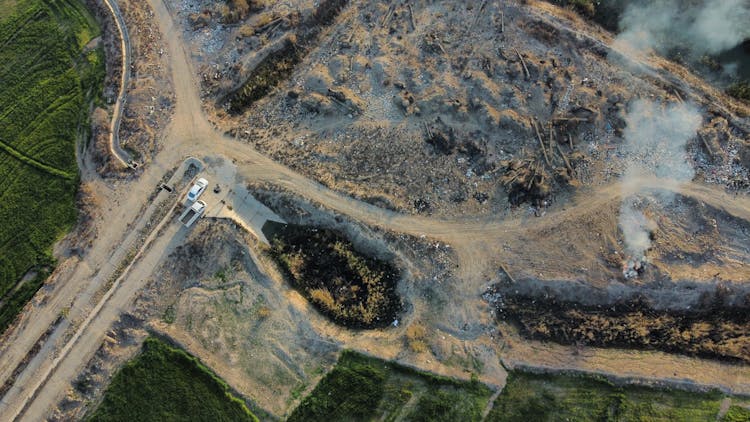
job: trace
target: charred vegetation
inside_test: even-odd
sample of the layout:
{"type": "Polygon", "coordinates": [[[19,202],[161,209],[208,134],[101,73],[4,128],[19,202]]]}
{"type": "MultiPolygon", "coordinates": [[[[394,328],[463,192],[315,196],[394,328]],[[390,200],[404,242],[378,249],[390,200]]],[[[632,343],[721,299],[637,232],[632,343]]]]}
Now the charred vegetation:
{"type": "Polygon", "coordinates": [[[299,62],[302,56],[302,52],[295,43],[287,39],[282,47],[279,51],[271,53],[262,60],[252,72],[247,80],[240,89],[231,95],[228,103],[230,112],[235,113],[241,113],[245,108],[269,94],[273,88],[290,76],[294,68],[299,62]]]}
{"type": "Polygon", "coordinates": [[[523,336],[535,339],[552,341],[562,344],[582,344],[594,346],[654,350],[731,361],[750,363],[750,319],[745,306],[727,303],[724,289],[717,288],[713,294],[705,293],[697,305],[683,310],[656,309],[647,300],[637,297],[609,304],[593,305],[551,298],[514,295],[503,297],[499,310],[499,317],[517,326],[523,336]]]}
{"type": "Polygon", "coordinates": [[[336,17],[347,4],[349,0],[323,0],[312,15],[298,26],[295,33],[285,39],[280,50],[270,53],[252,70],[247,78],[240,87],[227,95],[224,101],[230,113],[235,114],[240,114],[254,103],[269,94],[272,90],[290,77],[294,69],[318,42],[319,35],[323,28],[332,24],[336,17]]]}
{"type": "Polygon", "coordinates": [[[322,312],[338,323],[348,327],[359,328],[381,328],[389,325],[396,317],[401,310],[401,301],[396,292],[396,285],[399,278],[399,271],[390,263],[369,256],[356,248],[341,234],[332,230],[307,226],[274,224],[269,228],[271,244],[270,254],[286,276],[293,287],[322,312]]]}

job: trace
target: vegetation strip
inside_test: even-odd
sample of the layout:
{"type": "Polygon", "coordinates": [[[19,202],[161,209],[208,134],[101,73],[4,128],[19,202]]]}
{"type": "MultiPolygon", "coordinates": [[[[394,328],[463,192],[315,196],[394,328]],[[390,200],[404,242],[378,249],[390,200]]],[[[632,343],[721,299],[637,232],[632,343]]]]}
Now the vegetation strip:
{"type": "Polygon", "coordinates": [[[115,375],[106,391],[102,402],[86,420],[91,421],[157,421],[168,420],[243,421],[258,421],[242,400],[233,395],[228,385],[197,359],[181,349],[175,348],[156,338],[150,337],[145,340],[142,353],[127,364],[115,375]]]}
{"type": "Polygon", "coordinates": [[[51,247],[76,221],[77,162],[75,154],[77,138],[86,133],[89,103],[101,101],[101,88],[104,77],[103,49],[86,50],[87,46],[101,31],[80,0],[0,0],[3,12],[0,24],[0,76],[0,170],[0,217],[5,223],[0,231],[0,295],[3,299],[0,309],[0,332],[5,330],[30,298],[34,295],[54,266],[51,247]],[[38,276],[15,288],[29,271],[35,271],[38,276]]]}
{"type": "Polygon", "coordinates": [[[331,25],[343,8],[348,4],[348,0],[322,0],[315,11],[297,30],[295,36],[286,40],[279,51],[271,52],[252,70],[244,83],[236,90],[228,95],[220,102],[228,104],[229,111],[234,114],[238,114],[242,112],[254,103],[267,95],[278,85],[290,77],[295,67],[317,43],[318,36],[324,27],[331,25]],[[303,40],[298,42],[290,39],[303,40]]]}
{"type": "Polygon", "coordinates": [[[655,349],[669,352],[738,361],[750,362],[750,316],[745,309],[725,306],[718,291],[716,297],[707,297],[707,305],[702,309],[695,307],[688,311],[653,310],[645,301],[636,299],[625,302],[596,306],[585,306],[572,302],[521,296],[505,296],[498,310],[499,316],[517,324],[524,336],[539,339],[550,340],[564,344],[587,344],[602,347],[618,347],[644,349],[655,349]]]}
{"type": "Polygon", "coordinates": [[[20,152],[0,139],[0,149],[1,149],[20,161],[55,176],[70,180],[73,180],[75,176],[71,174],[40,162],[20,152]]]}

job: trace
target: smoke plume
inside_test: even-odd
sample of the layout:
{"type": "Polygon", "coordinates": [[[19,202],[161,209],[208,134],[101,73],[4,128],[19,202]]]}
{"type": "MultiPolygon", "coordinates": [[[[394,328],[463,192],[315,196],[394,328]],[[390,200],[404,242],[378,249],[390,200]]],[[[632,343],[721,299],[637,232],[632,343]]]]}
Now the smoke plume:
{"type": "MultiPolygon", "coordinates": [[[[623,152],[626,156],[626,168],[621,179],[621,183],[624,199],[620,209],[619,223],[626,245],[626,251],[634,260],[643,260],[646,252],[651,246],[650,234],[657,226],[639,208],[637,200],[631,195],[637,195],[639,180],[645,177],[656,177],[668,179],[672,182],[683,183],[691,180],[695,173],[685,149],[688,141],[694,137],[702,122],[701,114],[695,106],[687,104],[673,104],[665,106],[651,101],[639,99],[630,104],[626,120],[627,125],[624,132],[625,144],[623,152]]],[[[671,201],[670,195],[662,195],[662,200],[671,201]]]]}
{"type": "Polygon", "coordinates": [[[625,10],[620,21],[620,32],[615,45],[628,52],[645,52],[655,50],[663,55],[676,49],[687,52],[695,58],[707,54],[717,54],[734,47],[750,36],[750,3],[746,0],[658,0],[660,1],[631,2],[625,10]]]}

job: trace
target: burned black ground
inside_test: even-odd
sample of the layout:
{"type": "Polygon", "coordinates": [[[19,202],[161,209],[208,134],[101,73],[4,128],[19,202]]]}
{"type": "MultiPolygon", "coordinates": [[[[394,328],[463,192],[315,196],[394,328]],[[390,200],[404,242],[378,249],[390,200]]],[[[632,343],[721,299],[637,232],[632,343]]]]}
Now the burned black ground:
{"type": "Polygon", "coordinates": [[[322,312],[338,323],[348,327],[365,328],[387,327],[396,317],[402,308],[401,301],[396,292],[396,285],[399,278],[399,271],[390,263],[373,258],[355,248],[341,233],[328,229],[307,226],[271,224],[270,231],[271,246],[270,254],[289,280],[290,284],[309,300],[322,312]]]}
{"type": "Polygon", "coordinates": [[[560,301],[550,298],[523,296],[508,296],[503,298],[498,310],[499,318],[517,326],[523,336],[534,339],[549,340],[563,344],[583,344],[601,347],[612,347],[653,350],[732,361],[750,362],[750,316],[746,311],[746,306],[726,305],[719,289],[715,295],[704,295],[699,306],[683,311],[656,309],[642,298],[633,298],[625,301],[601,305],[584,305],[569,301],[560,301]]]}

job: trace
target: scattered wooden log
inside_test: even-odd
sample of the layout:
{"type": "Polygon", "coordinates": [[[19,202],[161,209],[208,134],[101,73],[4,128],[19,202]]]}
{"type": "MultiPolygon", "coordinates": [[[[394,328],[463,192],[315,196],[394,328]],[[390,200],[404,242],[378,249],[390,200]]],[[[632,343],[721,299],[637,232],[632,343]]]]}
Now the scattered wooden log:
{"type": "Polygon", "coordinates": [[[551,122],[549,124],[549,149],[551,157],[551,161],[554,162],[555,152],[554,154],[555,149],[553,147],[554,139],[553,126],[551,122]]]}
{"type": "Polygon", "coordinates": [[[677,99],[680,104],[684,104],[684,101],[678,90],[675,88],[673,88],[673,91],[677,99]]]}
{"type": "Polygon", "coordinates": [[[567,157],[564,153],[559,145],[560,144],[556,144],[557,149],[564,162],[566,166],[570,172],[571,176],[575,173],[567,157]]]}
{"type": "Polygon", "coordinates": [[[487,0],[483,0],[478,10],[477,11],[473,26],[474,28],[477,25],[483,11],[486,6],[487,2],[487,0]]]}
{"type": "Polygon", "coordinates": [[[552,119],[555,122],[566,122],[570,121],[575,122],[587,122],[591,120],[587,118],[575,117],[557,117],[552,119]]]}
{"type": "Polygon", "coordinates": [[[706,140],[699,132],[698,135],[698,136],[707,152],[708,152],[709,156],[713,159],[715,158],[715,154],[706,140]]]}
{"type": "Polygon", "coordinates": [[[505,265],[501,262],[500,265],[500,267],[505,274],[511,282],[515,284],[516,282],[516,281],[512,276],[505,265]]]}
{"type": "Polygon", "coordinates": [[[423,122],[424,127],[428,136],[428,138],[432,138],[433,136],[432,132],[426,122],[423,122]]]}
{"type": "Polygon", "coordinates": [[[395,5],[391,5],[388,10],[382,22],[381,23],[381,27],[385,28],[389,21],[392,15],[395,10],[395,5]]]}
{"type": "Polygon", "coordinates": [[[526,80],[530,79],[530,73],[525,62],[525,61],[519,51],[515,48],[514,49],[514,50],[520,60],[526,76],[526,80]]]}
{"type": "Polygon", "coordinates": [[[535,121],[531,118],[530,117],[530,122],[534,129],[541,148],[546,162],[549,167],[552,168],[550,161],[545,148],[543,140],[535,121]]]}
{"type": "Polygon", "coordinates": [[[416,29],[414,18],[413,10],[411,5],[409,4],[407,4],[407,8],[409,12],[410,23],[411,25],[412,31],[415,31],[416,29]]]}

